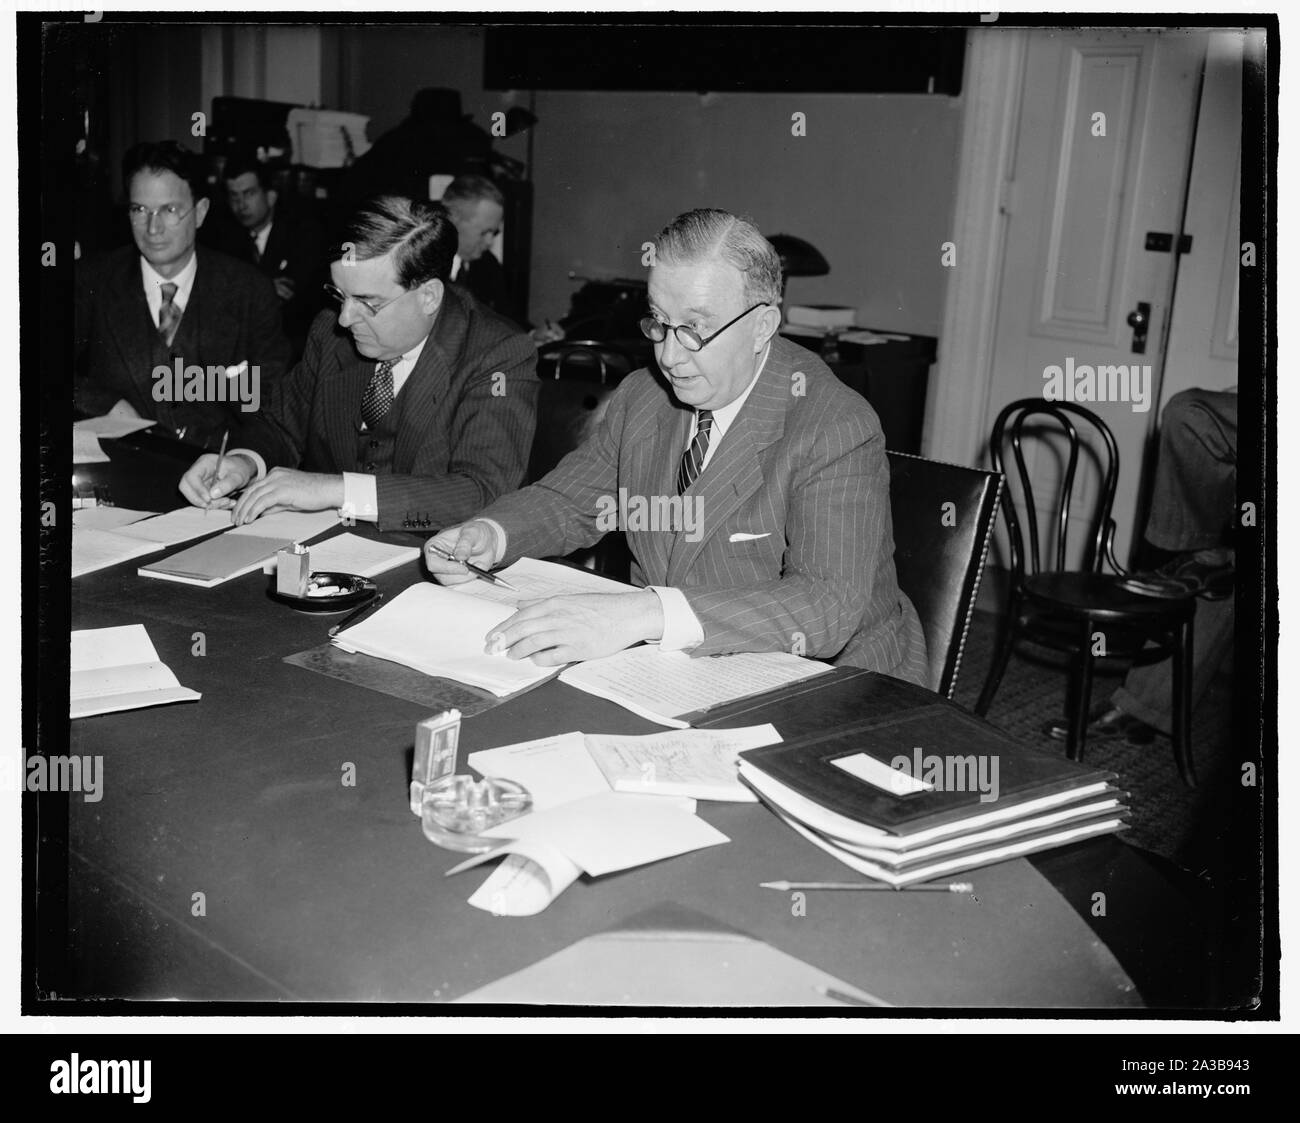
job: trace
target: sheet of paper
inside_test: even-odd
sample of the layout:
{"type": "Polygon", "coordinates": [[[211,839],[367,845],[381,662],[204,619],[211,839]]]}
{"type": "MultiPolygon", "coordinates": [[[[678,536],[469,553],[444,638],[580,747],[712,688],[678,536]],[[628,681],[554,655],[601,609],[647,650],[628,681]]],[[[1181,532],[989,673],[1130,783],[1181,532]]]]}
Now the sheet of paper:
{"type": "Polygon", "coordinates": [[[527,916],[539,914],[580,876],[581,869],[556,848],[538,840],[507,843],[508,854],[467,901],[470,905],[498,915],[527,916]]]}
{"type": "MultiPolygon", "coordinates": [[[[420,557],[420,548],[416,546],[398,546],[366,539],[352,533],[344,533],[310,547],[310,565],[312,570],[355,574],[365,577],[373,577],[420,557]]],[[[273,561],[270,567],[272,571],[276,568],[273,561]]]]}
{"type": "Polygon", "coordinates": [[[116,529],[114,533],[155,543],[160,548],[179,544],[201,536],[231,527],[230,511],[187,506],[116,529]]]}
{"type": "Polygon", "coordinates": [[[239,526],[230,531],[231,536],[251,536],[270,539],[283,539],[301,543],[338,525],[339,517],[337,510],[309,512],[283,511],[265,515],[250,523],[239,526]]]}
{"type": "Polygon", "coordinates": [[[655,722],[683,729],[690,723],[681,717],[829,671],[830,665],[783,652],[751,653],[695,658],[679,652],[664,653],[654,644],[631,648],[608,657],[570,666],[560,675],[561,680],[579,689],[614,702],[655,722]]]}
{"type": "Polygon", "coordinates": [[[125,418],[106,415],[73,422],[73,433],[89,433],[99,437],[114,439],[151,427],[155,424],[154,420],[142,418],[125,418]]]}
{"type": "Polygon", "coordinates": [[[487,632],[514,613],[512,607],[457,593],[430,582],[421,582],[405,590],[373,615],[333,637],[332,643],[348,651],[355,651],[408,666],[433,677],[449,678],[485,689],[501,698],[552,676],[556,669],[536,666],[529,660],[513,660],[504,655],[484,654],[487,632]]]}
{"type": "Polygon", "coordinates": [[[92,432],[73,428],[73,464],[80,464],[110,462],[110,457],[102,450],[97,436],[92,432]]]}
{"type": "Polygon", "coordinates": [[[481,598],[516,607],[522,601],[561,595],[588,593],[623,593],[634,591],[633,587],[572,566],[525,558],[495,573],[517,588],[515,593],[483,580],[477,580],[448,587],[481,598]]]}
{"type": "Polygon", "coordinates": [[[152,516],[154,512],[145,512],[110,506],[74,509],[72,517],[74,528],[81,528],[107,530],[127,525],[152,516]]]}
{"type": "Polygon", "coordinates": [[[689,799],[604,792],[512,820],[486,832],[490,836],[514,840],[541,840],[557,849],[592,877],[625,869],[730,841],[727,837],[694,814],[695,801],[689,799]]]}
{"type": "Polygon", "coordinates": [[[866,753],[857,753],[850,756],[838,758],[829,762],[834,766],[859,779],[879,789],[899,795],[913,794],[924,791],[933,790],[934,785],[914,777],[908,772],[892,768],[887,764],[866,753]]]}
{"type": "Polygon", "coordinates": [[[512,780],[522,785],[532,794],[534,811],[540,811],[591,795],[610,791],[610,785],[588,751],[583,733],[569,733],[475,752],[468,755],[467,763],[482,776],[512,780]]]}
{"type": "Polygon", "coordinates": [[[72,631],[70,639],[70,708],[72,718],[187,700],[198,700],[201,696],[198,692],[182,687],[170,669],[161,662],[144,626],[137,624],[110,628],[72,631]]]}
{"type": "Polygon", "coordinates": [[[72,537],[71,576],[75,578],[153,552],[160,548],[156,543],[125,537],[115,531],[104,530],[74,525],[72,537]]]}
{"type": "Polygon", "coordinates": [[[757,795],[738,778],[738,752],[781,742],[781,736],[771,724],[728,730],[685,730],[638,736],[594,734],[585,737],[586,749],[614,790],[652,794],[679,794],[696,798],[737,802],[757,802],[757,795]]]}

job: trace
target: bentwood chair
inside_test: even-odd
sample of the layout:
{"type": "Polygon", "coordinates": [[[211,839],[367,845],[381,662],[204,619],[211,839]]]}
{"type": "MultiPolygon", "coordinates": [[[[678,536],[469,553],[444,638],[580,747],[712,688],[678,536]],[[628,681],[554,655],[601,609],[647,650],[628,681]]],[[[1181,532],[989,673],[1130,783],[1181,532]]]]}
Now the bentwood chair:
{"type": "Polygon", "coordinates": [[[992,467],[1001,472],[1008,445],[1020,486],[1028,538],[1028,551],[1015,502],[1004,502],[1011,563],[1009,599],[989,673],[975,710],[983,717],[992,703],[1017,640],[1023,639],[1069,656],[1066,715],[1068,724],[1067,755],[1073,760],[1083,759],[1095,662],[1099,657],[1115,657],[1143,664],[1172,658],[1172,738],[1176,764],[1186,785],[1195,786],[1190,744],[1191,678],[1195,598],[1161,599],[1127,591],[1117,583],[1126,572],[1114,558],[1115,523],[1112,514],[1119,469],[1119,454],[1113,435],[1098,415],[1078,405],[1032,398],[1015,401],[999,412],[991,437],[992,467]],[[1079,568],[1066,568],[1077,469],[1082,455],[1097,457],[1100,483],[1092,510],[1076,521],[1088,531],[1079,568]],[[1041,469],[1037,494],[1026,457],[1026,443],[1060,441],[1067,454],[1059,486],[1044,488],[1041,469]],[[1039,510],[1046,512],[1055,528],[1055,548],[1039,527],[1039,510]],[[1091,430],[1094,438],[1085,444],[1080,429],[1091,430]],[[1044,507],[1035,501],[1046,492],[1044,507]]]}
{"type": "Polygon", "coordinates": [[[1003,479],[1000,473],[945,463],[894,451],[888,451],[896,571],[899,585],[916,609],[924,629],[929,661],[929,688],[950,699],[953,695],[996,518],[1003,479]]]}

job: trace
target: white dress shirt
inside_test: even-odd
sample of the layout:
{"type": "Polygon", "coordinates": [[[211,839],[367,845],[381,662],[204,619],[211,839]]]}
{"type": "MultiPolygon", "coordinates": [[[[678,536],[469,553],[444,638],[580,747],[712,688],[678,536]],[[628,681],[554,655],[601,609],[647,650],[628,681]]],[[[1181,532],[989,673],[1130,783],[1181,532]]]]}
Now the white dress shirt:
{"type": "Polygon", "coordinates": [[[148,305],[155,327],[159,326],[159,321],[163,299],[160,286],[168,283],[175,284],[177,288],[172,303],[183,313],[187,304],[197,272],[197,254],[192,251],[189,260],[179,273],[170,279],[161,276],[142,255],[140,259],[143,286],[148,305]]]}
{"type": "MultiPolygon", "coordinates": [[[[344,517],[349,517],[366,522],[376,522],[378,518],[376,477],[369,473],[343,472],[344,490],[344,501],[339,513],[344,517]]],[[[394,364],[392,374],[395,400],[406,383],[427,341],[427,336],[414,347],[399,358],[394,364]]],[[[247,457],[255,464],[257,471],[255,480],[263,479],[267,471],[264,459],[255,451],[248,449],[234,449],[230,454],[238,453],[247,457]]]]}
{"type": "Polygon", "coordinates": [[[265,256],[266,248],[273,223],[273,218],[265,223],[261,228],[252,235],[252,239],[256,246],[259,257],[265,256]]]}
{"type": "Polygon", "coordinates": [[[457,252],[453,257],[453,261],[449,279],[455,281],[464,263],[460,256],[457,252]]]}

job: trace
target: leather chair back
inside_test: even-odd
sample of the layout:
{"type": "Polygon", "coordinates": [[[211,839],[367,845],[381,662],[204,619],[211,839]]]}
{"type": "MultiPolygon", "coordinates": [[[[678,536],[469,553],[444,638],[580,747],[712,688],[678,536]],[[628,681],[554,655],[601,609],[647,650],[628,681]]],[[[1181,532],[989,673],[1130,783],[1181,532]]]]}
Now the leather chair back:
{"type": "Polygon", "coordinates": [[[929,687],[942,695],[952,697],[997,513],[1003,480],[1001,473],[949,464],[888,450],[896,568],[899,585],[918,611],[926,639],[930,666],[929,687]]]}
{"type": "Polygon", "coordinates": [[[526,482],[535,482],[554,468],[562,458],[584,441],[603,414],[606,401],[614,389],[614,385],[564,378],[540,378],[536,430],[531,452],[526,482]]]}

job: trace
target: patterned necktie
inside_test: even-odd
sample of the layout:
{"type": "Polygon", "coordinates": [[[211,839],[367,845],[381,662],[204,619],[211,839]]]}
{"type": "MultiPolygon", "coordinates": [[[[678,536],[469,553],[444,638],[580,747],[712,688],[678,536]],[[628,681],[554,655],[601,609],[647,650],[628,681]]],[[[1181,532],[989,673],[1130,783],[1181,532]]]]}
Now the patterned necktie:
{"type": "Polygon", "coordinates": [[[384,360],[377,363],[374,372],[365,392],[362,403],[362,418],[367,428],[372,429],[387,415],[394,402],[393,361],[384,360]]]}
{"type": "Polygon", "coordinates": [[[174,283],[168,282],[160,286],[162,298],[159,316],[158,329],[159,333],[166,345],[170,347],[177,331],[182,315],[182,310],[175,305],[174,299],[179,287],[174,283]]]}
{"type": "Polygon", "coordinates": [[[699,410],[697,414],[697,431],[690,446],[683,455],[678,474],[678,493],[684,493],[700,475],[708,448],[713,421],[712,413],[708,410],[699,410]]]}

